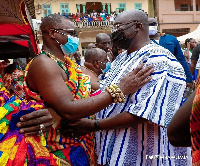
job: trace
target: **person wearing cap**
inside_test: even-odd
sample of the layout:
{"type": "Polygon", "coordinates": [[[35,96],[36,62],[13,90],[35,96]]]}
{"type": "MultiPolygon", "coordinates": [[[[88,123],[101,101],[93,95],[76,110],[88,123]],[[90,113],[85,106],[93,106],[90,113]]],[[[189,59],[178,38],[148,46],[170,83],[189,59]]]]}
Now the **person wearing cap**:
{"type": "Polygon", "coordinates": [[[186,75],[186,79],[187,87],[192,87],[192,76],[190,72],[189,68],[182,51],[179,43],[176,37],[172,35],[167,34],[159,32],[158,29],[158,23],[156,18],[148,18],[149,26],[149,35],[150,39],[167,49],[173,54],[183,67],[186,75]]]}

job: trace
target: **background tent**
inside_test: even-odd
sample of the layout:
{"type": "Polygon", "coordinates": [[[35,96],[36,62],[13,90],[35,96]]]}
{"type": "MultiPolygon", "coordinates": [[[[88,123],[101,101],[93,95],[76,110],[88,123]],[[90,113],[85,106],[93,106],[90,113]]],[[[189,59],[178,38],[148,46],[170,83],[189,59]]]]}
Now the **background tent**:
{"type": "Polygon", "coordinates": [[[187,38],[193,38],[197,41],[200,41],[200,25],[199,25],[196,30],[195,30],[192,32],[182,36],[178,37],[177,36],[178,41],[181,41],[179,42],[184,43],[187,38]]]}
{"type": "Polygon", "coordinates": [[[34,33],[31,27],[27,17],[27,13],[25,9],[25,4],[23,0],[0,0],[0,59],[9,59],[22,58],[34,57],[38,52],[38,47],[36,42],[34,33]]]}

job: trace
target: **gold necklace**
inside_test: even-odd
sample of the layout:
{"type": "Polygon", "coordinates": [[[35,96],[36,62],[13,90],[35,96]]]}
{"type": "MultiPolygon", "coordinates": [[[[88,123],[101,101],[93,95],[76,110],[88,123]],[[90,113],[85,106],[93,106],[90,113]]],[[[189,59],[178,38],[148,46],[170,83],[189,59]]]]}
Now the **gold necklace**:
{"type": "Polygon", "coordinates": [[[48,55],[53,59],[62,63],[64,64],[66,63],[52,54],[53,53],[47,52],[43,50],[42,52],[43,52],[48,55]]]}
{"type": "Polygon", "coordinates": [[[42,52],[44,52],[47,56],[48,54],[50,58],[61,63],[65,70],[66,70],[66,64],[69,68],[70,66],[70,65],[66,63],[52,54],[52,53],[42,50],[42,52]]]}
{"type": "Polygon", "coordinates": [[[98,75],[92,70],[85,66],[83,66],[84,68],[90,71],[96,75],[98,78],[98,75]]]}

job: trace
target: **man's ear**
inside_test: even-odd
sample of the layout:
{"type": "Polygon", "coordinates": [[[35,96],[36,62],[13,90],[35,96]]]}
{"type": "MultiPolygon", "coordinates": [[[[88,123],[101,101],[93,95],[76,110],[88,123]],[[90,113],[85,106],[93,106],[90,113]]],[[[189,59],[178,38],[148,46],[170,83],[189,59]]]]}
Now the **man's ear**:
{"type": "Polygon", "coordinates": [[[55,38],[54,33],[54,29],[49,29],[49,35],[50,37],[55,38]]]}
{"type": "Polygon", "coordinates": [[[95,68],[100,69],[100,67],[98,61],[94,61],[93,64],[95,68]]]}
{"type": "Polygon", "coordinates": [[[141,24],[143,23],[137,22],[136,25],[136,29],[141,29],[143,25],[141,24]]]}

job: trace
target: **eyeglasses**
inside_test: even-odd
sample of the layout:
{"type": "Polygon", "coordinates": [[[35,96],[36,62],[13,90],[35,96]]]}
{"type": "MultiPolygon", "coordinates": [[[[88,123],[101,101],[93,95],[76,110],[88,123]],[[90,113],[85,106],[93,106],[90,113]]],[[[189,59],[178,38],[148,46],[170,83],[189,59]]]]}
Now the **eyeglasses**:
{"type": "MultiPolygon", "coordinates": [[[[119,29],[123,29],[121,27],[125,25],[127,25],[133,23],[138,23],[138,21],[134,20],[126,23],[120,23],[113,25],[113,27],[111,31],[112,33],[118,30],[119,29]]],[[[132,24],[129,28],[132,26],[133,26],[132,24]]],[[[126,29],[128,29],[127,27],[126,29]]]]}
{"type": "Polygon", "coordinates": [[[108,61],[109,62],[108,58],[106,61],[107,62],[96,61],[98,62],[105,65],[108,61]]]}
{"type": "Polygon", "coordinates": [[[70,34],[72,36],[77,37],[78,35],[76,30],[74,29],[53,29],[54,31],[63,35],[69,35],[70,34]],[[66,33],[60,32],[59,30],[65,31],[66,33]],[[69,34],[66,34],[67,32],[69,34]]]}

